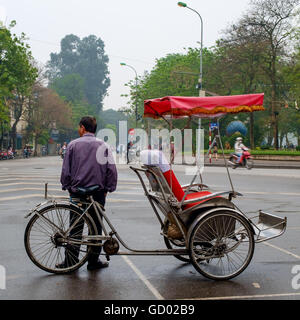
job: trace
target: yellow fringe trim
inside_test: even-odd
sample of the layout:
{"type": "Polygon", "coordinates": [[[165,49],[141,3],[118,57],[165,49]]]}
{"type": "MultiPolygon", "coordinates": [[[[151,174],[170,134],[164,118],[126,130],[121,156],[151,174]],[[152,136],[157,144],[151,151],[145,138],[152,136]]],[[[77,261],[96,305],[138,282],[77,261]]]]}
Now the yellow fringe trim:
{"type": "MultiPolygon", "coordinates": [[[[222,106],[218,106],[214,108],[210,110],[209,110],[203,107],[196,107],[190,110],[176,109],[172,109],[171,113],[170,111],[161,114],[162,116],[166,115],[175,116],[191,116],[197,114],[205,114],[210,115],[222,113],[231,113],[250,112],[259,111],[263,111],[266,109],[262,106],[240,106],[233,108],[226,107],[222,106]]],[[[148,113],[143,115],[145,116],[143,117],[159,118],[161,117],[156,114],[148,113]]]]}

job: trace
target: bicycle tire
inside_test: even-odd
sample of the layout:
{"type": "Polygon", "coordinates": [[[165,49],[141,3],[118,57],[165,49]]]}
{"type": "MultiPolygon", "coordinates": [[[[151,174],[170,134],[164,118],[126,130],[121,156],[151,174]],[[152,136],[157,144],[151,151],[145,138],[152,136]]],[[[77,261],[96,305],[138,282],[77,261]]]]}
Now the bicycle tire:
{"type": "Polygon", "coordinates": [[[190,258],[193,265],[198,272],[207,278],[214,280],[228,280],[237,276],[247,268],[253,256],[255,244],[254,240],[253,231],[248,221],[242,216],[234,212],[222,211],[213,212],[202,219],[194,226],[189,238],[189,246],[190,258]]]}
{"type": "MultiPolygon", "coordinates": [[[[59,229],[64,227],[67,229],[69,225],[70,214],[71,212],[77,217],[82,214],[82,210],[71,205],[63,204],[58,204],[45,207],[39,211],[39,214],[49,219],[55,220],[55,217],[60,225],[55,227],[47,223],[45,219],[36,214],[31,218],[26,227],[24,237],[24,243],[27,254],[32,262],[41,269],[49,273],[62,274],[70,273],[80,268],[87,260],[90,254],[91,246],[85,245],[86,251],[82,250],[81,246],[79,247],[78,262],[72,256],[72,250],[76,247],[69,244],[64,245],[59,243],[57,237],[60,237],[59,233],[59,229]],[[74,261],[74,265],[67,262],[65,267],[58,267],[59,264],[67,260],[71,260],[71,257],[74,261]],[[43,256],[39,257],[38,252],[42,249],[43,256]],[[48,246],[49,247],[48,252],[44,253],[48,246]],[[35,249],[35,242],[38,241],[37,246],[35,249]],[[42,239],[43,235],[45,239],[43,243],[42,239]],[[64,248],[64,253],[62,252],[61,248],[64,248]],[[85,254],[80,255],[81,251],[85,254]],[[62,214],[57,213],[62,212],[62,214]],[[69,258],[67,259],[67,254],[69,258]]],[[[96,235],[94,222],[86,215],[82,216],[83,222],[83,234],[96,235]]],[[[80,235],[75,238],[80,240],[80,235]]]]}

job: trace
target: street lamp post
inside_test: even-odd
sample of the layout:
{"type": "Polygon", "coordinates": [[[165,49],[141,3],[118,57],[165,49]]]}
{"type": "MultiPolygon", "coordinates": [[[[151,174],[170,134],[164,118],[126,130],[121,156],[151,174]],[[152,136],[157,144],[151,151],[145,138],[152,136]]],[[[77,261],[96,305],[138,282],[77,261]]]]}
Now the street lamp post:
{"type": "MultiPolygon", "coordinates": [[[[189,9],[190,10],[194,12],[199,16],[201,24],[201,34],[200,53],[200,70],[198,84],[199,96],[201,97],[205,96],[205,91],[202,90],[202,83],[203,71],[202,67],[203,63],[202,61],[203,51],[203,20],[199,12],[194,9],[189,7],[186,3],[182,2],[177,2],[178,6],[189,9]]],[[[201,124],[201,120],[199,117],[198,122],[198,135],[197,152],[199,158],[200,156],[200,138],[201,134],[200,133],[201,124]]],[[[210,163],[211,161],[211,152],[210,154],[210,163]]]]}
{"type": "Polygon", "coordinates": [[[202,83],[203,71],[202,67],[203,63],[202,64],[203,48],[203,21],[201,15],[194,9],[189,7],[186,3],[180,2],[178,2],[178,6],[189,9],[194,12],[199,16],[201,23],[201,31],[200,56],[200,69],[199,78],[198,82],[199,96],[204,96],[205,94],[202,90],[202,83]]]}
{"type": "Polygon", "coordinates": [[[121,66],[126,66],[132,69],[135,73],[136,77],[135,76],[136,86],[136,92],[135,107],[135,111],[136,125],[136,129],[137,127],[138,114],[137,105],[137,92],[138,82],[138,78],[137,73],[135,68],[130,65],[129,65],[125,63],[120,63],[121,66]]]}

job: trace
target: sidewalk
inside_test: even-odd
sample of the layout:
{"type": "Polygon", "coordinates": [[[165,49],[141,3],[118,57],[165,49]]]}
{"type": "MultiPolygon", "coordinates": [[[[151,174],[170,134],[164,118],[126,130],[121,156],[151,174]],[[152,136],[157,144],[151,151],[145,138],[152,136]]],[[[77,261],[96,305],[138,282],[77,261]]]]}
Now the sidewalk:
{"type": "MultiPolygon", "coordinates": [[[[254,164],[253,167],[256,168],[261,168],[280,169],[300,169],[300,161],[283,161],[263,160],[254,160],[254,164]]],[[[208,159],[205,162],[205,166],[220,167],[225,167],[224,160],[225,159],[219,158],[218,160],[212,159],[211,164],[208,159]]]]}
{"type": "MultiPolygon", "coordinates": [[[[300,161],[293,161],[285,160],[287,161],[271,160],[254,160],[254,168],[260,168],[281,169],[300,169],[300,161]]],[[[223,158],[219,156],[217,161],[212,156],[211,162],[210,162],[208,157],[209,156],[205,157],[205,166],[218,167],[225,167],[224,159],[223,158]]],[[[187,161],[190,163],[186,163],[186,165],[191,164],[194,158],[190,157],[192,158],[187,161]]],[[[176,160],[175,158],[175,162],[176,164],[176,160]]]]}

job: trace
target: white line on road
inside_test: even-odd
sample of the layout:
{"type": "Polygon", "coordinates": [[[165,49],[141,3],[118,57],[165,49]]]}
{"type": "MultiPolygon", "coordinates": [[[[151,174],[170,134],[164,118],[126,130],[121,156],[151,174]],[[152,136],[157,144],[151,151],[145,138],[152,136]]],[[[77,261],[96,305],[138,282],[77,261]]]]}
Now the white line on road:
{"type": "MultiPolygon", "coordinates": [[[[244,191],[240,191],[240,192],[245,194],[272,195],[293,196],[300,196],[300,193],[285,193],[265,192],[260,192],[244,191]]],[[[13,182],[15,183],[0,184],[0,188],[5,186],[22,185],[41,185],[41,183],[25,182],[13,182]]],[[[25,191],[28,190],[42,190],[41,188],[20,188],[18,189],[12,189],[4,190],[0,191],[1,192],[25,191]]],[[[117,189],[116,193],[125,194],[129,194],[130,196],[130,193],[126,193],[118,192],[118,190],[122,189],[128,184],[133,184],[131,183],[127,183],[121,182],[120,184],[125,186],[123,187],[121,186],[117,187],[117,189]]],[[[139,190],[143,191],[142,188],[128,187],[126,187],[126,189],[135,190],[139,190]]],[[[61,184],[48,183],[48,186],[58,186],[61,184]]],[[[48,189],[48,191],[61,191],[61,189],[48,189]]],[[[43,185],[43,189],[44,189],[44,183],[43,185]]],[[[19,180],[21,179],[17,179],[15,180],[19,180]]]]}
{"type": "MultiPolygon", "coordinates": [[[[27,195],[23,195],[11,197],[0,198],[0,201],[9,201],[21,199],[36,198],[43,198],[44,200],[44,195],[42,194],[31,194],[27,195]]],[[[114,202],[118,203],[119,202],[140,202],[145,200],[127,199],[110,199],[112,198],[108,199],[107,203],[114,202]]],[[[47,199],[56,198],[54,199],[66,198],[66,196],[49,196],[49,198],[47,199]]]]}
{"type": "Polygon", "coordinates": [[[285,253],[294,257],[295,257],[295,258],[300,260],[300,256],[295,254],[291,252],[281,248],[270,243],[262,243],[265,245],[273,248],[285,253]]]}
{"type": "MultiPolygon", "coordinates": [[[[44,184],[40,182],[12,182],[14,183],[9,183],[1,184],[0,182],[0,188],[5,187],[16,186],[20,185],[29,186],[41,186],[44,190],[44,184]]],[[[117,191],[115,192],[118,192],[118,190],[126,189],[127,190],[140,190],[141,192],[143,191],[142,188],[138,187],[134,187],[122,184],[117,187],[117,191]]],[[[59,183],[47,183],[48,186],[61,186],[61,184],[59,183]]],[[[13,189],[7,189],[9,190],[0,191],[1,192],[10,192],[15,190],[13,189]]],[[[57,190],[62,191],[61,189],[57,189],[57,190]]],[[[40,188],[37,190],[41,190],[41,188],[40,188]]],[[[20,191],[23,189],[19,189],[20,191]]]]}
{"type": "Polygon", "coordinates": [[[296,296],[300,296],[300,293],[298,292],[294,292],[296,293],[289,293],[273,294],[269,294],[253,295],[235,296],[228,296],[216,297],[198,298],[178,299],[181,300],[224,300],[241,299],[239,300],[246,299],[267,298],[284,297],[296,296]]]}
{"type": "MultiPolygon", "coordinates": [[[[43,191],[45,190],[44,187],[40,188],[28,187],[24,187],[26,188],[22,188],[10,189],[0,190],[0,193],[9,193],[25,191],[43,191]]],[[[138,193],[136,189],[135,192],[127,192],[117,191],[113,194],[108,196],[110,197],[109,198],[113,197],[120,195],[129,195],[140,196],[144,194],[140,189],[138,193]]],[[[55,192],[64,193],[66,197],[68,194],[60,189],[56,189],[48,188],[48,193],[53,192],[55,192]]],[[[47,197],[51,197],[50,193],[47,197]]],[[[128,189],[127,187],[126,189],[128,189]]]]}
{"type": "Polygon", "coordinates": [[[127,256],[122,256],[122,257],[125,261],[137,275],[144,283],[147,287],[158,300],[164,300],[164,299],[161,294],[157,291],[157,289],[153,287],[153,286],[146,278],[141,272],[131,261],[127,256]]]}

